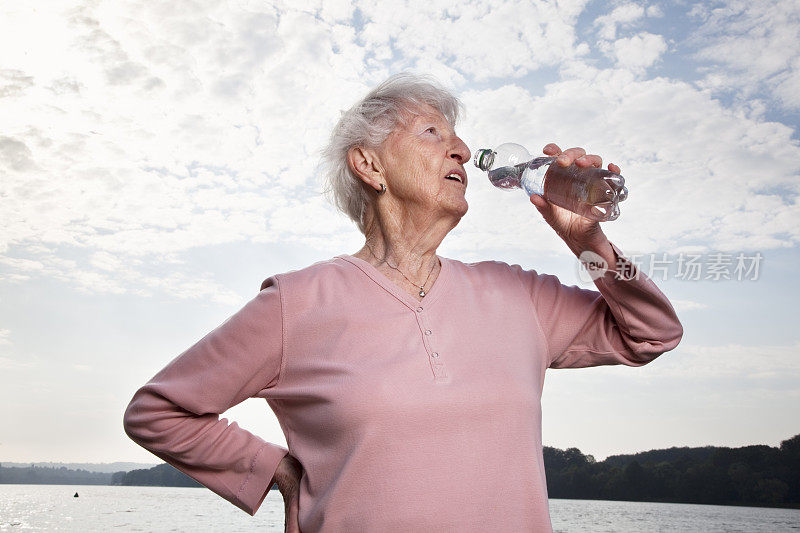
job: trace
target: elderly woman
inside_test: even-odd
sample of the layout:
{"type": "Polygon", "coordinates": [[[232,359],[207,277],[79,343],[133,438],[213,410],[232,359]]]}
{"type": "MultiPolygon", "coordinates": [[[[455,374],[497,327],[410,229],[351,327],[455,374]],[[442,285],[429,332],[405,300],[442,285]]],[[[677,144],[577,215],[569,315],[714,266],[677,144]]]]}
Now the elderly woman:
{"type": "MultiPolygon", "coordinates": [[[[452,95],[426,79],[402,73],[385,81],[341,117],[324,156],[335,204],[354,220],[366,238],[362,250],[267,279],[255,299],[167,366],[135,394],[125,415],[125,430],[138,443],[247,512],[254,514],[274,482],[285,498],[287,531],[383,532],[434,531],[549,531],[550,524],[542,450],[540,400],[546,369],[615,364],[640,366],[677,345],[683,331],[667,298],[644,276],[623,277],[610,270],[595,281],[598,292],[564,286],[554,277],[498,262],[464,263],[436,255],[439,244],[467,212],[465,194],[470,151],[454,130],[460,104],[452,95]],[[288,450],[265,441],[217,416],[250,396],[266,399],[286,435],[288,450]]],[[[530,199],[574,254],[592,250],[612,265],[626,262],[598,225],[534,197],[530,199]]],[[[601,158],[577,148],[562,151],[551,143],[544,152],[559,155],[559,164],[601,167],[601,158]]]]}

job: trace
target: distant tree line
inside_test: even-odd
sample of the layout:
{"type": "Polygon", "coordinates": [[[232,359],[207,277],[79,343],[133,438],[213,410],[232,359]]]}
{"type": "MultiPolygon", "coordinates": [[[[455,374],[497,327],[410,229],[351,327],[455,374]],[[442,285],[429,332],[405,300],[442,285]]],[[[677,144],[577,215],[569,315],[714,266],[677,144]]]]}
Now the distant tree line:
{"type": "Polygon", "coordinates": [[[718,447],[686,448],[673,448],[643,452],[631,455],[612,456],[601,462],[596,462],[591,455],[583,455],[576,447],[565,450],[544,447],[544,459],[549,497],[556,498],[618,500],[734,505],[800,507],[800,434],[782,442],[778,448],[761,445],[736,448],[718,447]]]}
{"type": "Polygon", "coordinates": [[[117,485],[134,486],[156,486],[179,487],[200,487],[202,485],[187,475],[168,464],[165,463],[149,469],[139,469],[128,472],[118,472],[113,474],[111,484],[117,485]]]}
{"type": "Polygon", "coordinates": [[[65,467],[44,467],[32,465],[28,467],[4,467],[0,464],[0,484],[41,484],[64,485],[131,485],[152,486],[197,487],[202,486],[185,474],[165,463],[149,469],[133,470],[129,472],[122,471],[114,473],[91,472],[80,469],[69,469],[65,467]]]}
{"type": "Polygon", "coordinates": [[[31,465],[30,467],[4,467],[0,466],[0,484],[52,484],[57,485],[61,484],[74,485],[111,485],[112,473],[92,472],[80,469],[75,470],[64,467],[44,467],[31,465]]]}

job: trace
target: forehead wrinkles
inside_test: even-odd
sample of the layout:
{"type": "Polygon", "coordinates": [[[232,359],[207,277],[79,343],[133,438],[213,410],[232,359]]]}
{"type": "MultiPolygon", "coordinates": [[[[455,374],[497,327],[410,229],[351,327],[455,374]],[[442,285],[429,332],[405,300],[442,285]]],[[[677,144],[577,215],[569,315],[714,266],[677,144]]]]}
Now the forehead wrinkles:
{"type": "Polygon", "coordinates": [[[446,124],[451,130],[453,126],[441,112],[428,104],[418,105],[408,103],[401,108],[398,117],[398,123],[401,127],[410,128],[416,126],[419,122],[434,121],[442,125],[446,124]]]}
{"type": "Polygon", "coordinates": [[[397,116],[396,123],[394,128],[378,149],[385,150],[394,143],[413,142],[418,139],[418,131],[428,126],[433,125],[442,130],[447,132],[451,135],[455,135],[455,131],[446,117],[433,107],[426,104],[422,106],[416,105],[411,105],[402,108],[397,116]]]}

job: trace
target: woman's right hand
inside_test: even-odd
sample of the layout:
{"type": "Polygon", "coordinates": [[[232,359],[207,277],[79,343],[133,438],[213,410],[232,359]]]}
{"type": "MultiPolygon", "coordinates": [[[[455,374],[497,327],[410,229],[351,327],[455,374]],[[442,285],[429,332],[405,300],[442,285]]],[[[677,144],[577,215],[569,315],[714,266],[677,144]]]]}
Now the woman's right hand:
{"type": "Polygon", "coordinates": [[[285,533],[300,533],[298,520],[300,480],[302,476],[303,468],[299,461],[288,453],[279,463],[274,474],[274,480],[284,500],[285,514],[285,533]]]}

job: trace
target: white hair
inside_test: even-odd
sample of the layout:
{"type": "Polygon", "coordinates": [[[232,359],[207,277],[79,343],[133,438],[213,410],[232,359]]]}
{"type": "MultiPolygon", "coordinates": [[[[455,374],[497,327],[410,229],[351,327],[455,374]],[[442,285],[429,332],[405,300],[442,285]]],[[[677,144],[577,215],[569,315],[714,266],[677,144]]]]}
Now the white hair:
{"type": "Polygon", "coordinates": [[[348,163],[348,151],[354,147],[377,148],[406,117],[418,114],[420,109],[428,105],[440,112],[453,127],[457,122],[462,106],[459,100],[431,77],[405,73],[400,73],[390,77],[371,91],[360,101],[343,113],[333,130],[328,145],[322,150],[321,167],[326,183],[326,190],[332,203],[355,222],[361,232],[365,233],[365,214],[374,192],[353,172],[348,163]]]}

